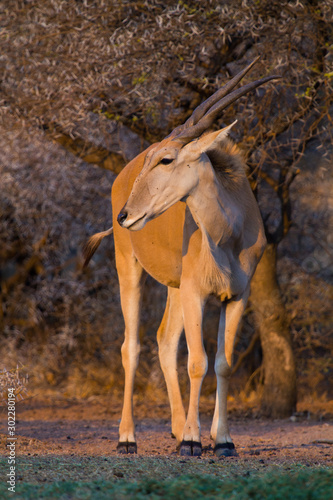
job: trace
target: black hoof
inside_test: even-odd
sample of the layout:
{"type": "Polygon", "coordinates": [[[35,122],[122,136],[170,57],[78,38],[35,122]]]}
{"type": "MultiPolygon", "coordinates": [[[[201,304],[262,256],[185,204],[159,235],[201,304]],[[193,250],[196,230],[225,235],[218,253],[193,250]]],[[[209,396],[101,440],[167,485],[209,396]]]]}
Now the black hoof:
{"type": "Polygon", "coordinates": [[[233,443],[225,442],[227,443],[221,443],[217,444],[214,448],[214,452],[217,457],[236,457],[239,455],[238,454],[233,443]]]}
{"type": "Polygon", "coordinates": [[[202,446],[200,442],[190,441],[182,441],[180,445],[180,449],[179,451],[181,456],[201,456],[202,452],[202,446]]]}
{"type": "Polygon", "coordinates": [[[117,452],[120,454],[136,454],[137,452],[137,444],[134,442],[119,442],[117,446],[117,452]]]}

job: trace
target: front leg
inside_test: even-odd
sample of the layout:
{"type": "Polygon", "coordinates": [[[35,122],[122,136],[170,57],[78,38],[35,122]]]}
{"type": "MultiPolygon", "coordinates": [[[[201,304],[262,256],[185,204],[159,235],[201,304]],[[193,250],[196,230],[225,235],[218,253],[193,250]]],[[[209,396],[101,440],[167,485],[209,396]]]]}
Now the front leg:
{"type": "Polygon", "coordinates": [[[215,443],[214,453],[218,456],[238,456],[230,435],[227,414],[227,398],[229,383],[232,367],[232,358],[235,339],[240,322],[245,309],[249,293],[249,289],[246,292],[237,300],[222,305],[219,325],[218,338],[218,348],[215,363],[215,371],[217,379],[217,389],[215,410],[211,430],[211,436],[215,443]]]}
{"type": "Polygon", "coordinates": [[[183,434],[183,440],[180,446],[180,455],[187,455],[200,456],[202,451],[199,415],[199,401],[202,383],[207,370],[207,356],[203,345],[202,324],[203,311],[205,300],[196,293],[191,286],[187,286],[181,285],[181,298],[183,310],[185,334],[188,348],[188,372],[190,380],[190,397],[188,413],[183,434]]]}

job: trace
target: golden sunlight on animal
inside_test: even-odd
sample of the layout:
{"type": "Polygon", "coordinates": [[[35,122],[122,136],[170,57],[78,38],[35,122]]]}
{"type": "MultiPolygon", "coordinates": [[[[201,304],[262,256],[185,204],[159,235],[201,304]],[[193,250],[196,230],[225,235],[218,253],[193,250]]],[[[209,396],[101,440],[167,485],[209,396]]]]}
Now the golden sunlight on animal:
{"type": "MultiPolygon", "coordinates": [[[[160,363],[165,377],[171,409],[172,431],[181,455],[201,455],[201,443],[199,413],[199,400],[202,382],[207,370],[207,360],[203,340],[202,323],[204,306],[208,297],[213,294],[221,300],[221,309],[217,340],[215,367],[217,382],[216,404],[211,430],[215,455],[220,456],[233,456],[236,451],[230,435],[227,418],[227,395],[235,336],[247,302],[251,279],[265,247],[266,241],[260,213],[246,176],[246,167],[237,148],[227,137],[230,129],[235,123],[219,131],[206,133],[224,109],[246,93],[277,77],[271,76],[233,90],[257,60],[255,60],[196,109],[190,118],[159,143],[153,145],[130,162],[115,180],[112,190],[113,228],[115,243],[116,263],[120,288],[121,305],[125,323],[125,337],[122,349],[122,358],[125,375],[124,403],[119,431],[118,453],[133,453],[137,451],[133,411],[133,395],[134,379],[139,357],[139,318],[143,284],[147,273],[168,287],[168,297],[163,318],[157,333],[160,363]],[[177,375],[177,347],[184,328],[188,349],[188,372],[190,380],[190,398],[187,416],[183,406],[177,375]]],[[[85,252],[86,265],[104,236],[111,234],[111,229],[91,237],[85,252]]]]}

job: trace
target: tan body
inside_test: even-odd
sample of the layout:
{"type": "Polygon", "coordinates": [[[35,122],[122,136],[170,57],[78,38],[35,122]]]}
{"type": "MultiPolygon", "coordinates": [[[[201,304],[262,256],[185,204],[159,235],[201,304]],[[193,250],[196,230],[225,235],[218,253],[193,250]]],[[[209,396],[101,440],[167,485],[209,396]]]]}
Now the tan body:
{"type": "MultiPolygon", "coordinates": [[[[128,379],[133,380],[139,354],[138,335],[138,309],[143,281],[143,270],[169,288],[168,306],[158,333],[160,359],[167,383],[172,412],[172,431],[179,444],[183,441],[200,442],[200,429],[198,419],[198,401],[202,380],[208,366],[202,340],[202,315],[205,302],[209,294],[217,295],[222,300],[235,299],[227,303],[222,303],[221,320],[218,335],[219,349],[216,359],[217,376],[220,380],[221,404],[218,400],[211,433],[216,444],[231,441],[227,423],[226,403],[228,380],[231,371],[234,340],[248,296],[250,280],[264,248],[265,240],[260,214],[244,171],[243,176],[233,195],[233,211],[240,219],[236,228],[230,227],[230,214],[219,213],[222,222],[218,223],[215,210],[212,214],[200,213],[200,204],[194,217],[198,219],[199,226],[184,202],[179,201],[157,218],[150,221],[141,230],[133,232],[116,224],[116,217],[128,199],[135,180],[142,169],[146,151],[127,166],[116,179],[112,191],[116,261],[121,290],[121,297],[124,316],[128,323],[123,350],[125,372],[129,372],[128,379]],[[185,322],[190,325],[185,330],[189,351],[189,372],[193,394],[187,424],[185,429],[185,412],[182,405],[177,377],[176,358],[179,338],[185,322]],[[210,262],[212,251],[208,246],[207,236],[202,235],[201,224],[208,235],[211,247],[215,242],[214,261],[210,262]],[[223,271],[222,281],[216,273],[216,266],[219,262],[223,271]],[[219,412],[221,415],[218,435],[219,412]],[[132,357],[132,364],[127,360],[132,357]]],[[[131,387],[125,395],[125,404],[120,430],[120,442],[135,442],[131,387]]],[[[191,200],[187,200],[187,205],[192,205],[191,200]]],[[[210,203],[217,199],[212,196],[210,203]]],[[[230,197],[226,191],[224,197],[230,197]]]]}
{"type": "MultiPolygon", "coordinates": [[[[221,299],[221,311],[217,341],[215,368],[217,383],[216,405],[211,431],[216,454],[226,456],[235,454],[227,423],[227,395],[235,336],[248,298],[251,279],[265,247],[266,242],[260,213],[246,176],[245,167],[237,149],[227,137],[230,127],[204,135],[206,130],[227,98],[229,104],[235,94],[239,95],[243,87],[217,102],[215,95],[194,112],[191,119],[160,143],[153,145],[127,165],[114,182],[112,193],[116,263],[120,287],[121,303],[125,324],[125,338],[122,348],[122,357],[125,374],[124,404],[120,426],[118,450],[123,453],[136,452],[136,443],[133,416],[133,395],[134,377],[139,357],[139,322],[143,283],[146,272],[168,287],[168,299],[162,322],[157,333],[161,366],[166,380],[172,415],[172,433],[176,438],[182,455],[201,455],[199,412],[199,399],[202,382],[207,369],[207,358],[203,343],[202,320],[204,305],[210,294],[221,299]],[[188,371],[191,383],[189,408],[186,417],[180,393],[177,372],[177,351],[179,338],[184,328],[188,349],[188,371]]],[[[87,253],[87,262],[103,237],[111,233],[110,229],[91,238],[87,253]]],[[[266,79],[252,84],[252,88],[264,83],[266,79]]]]}
{"type": "Polygon", "coordinates": [[[146,271],[159,282],[167,286],[175,286],[179,288],[181,273],[183,228],[185,216],[185,204],[181,202],[177,203],[157,219],[153,220],[139,232],[130,232],[117,224],[116,221],[117,216],[125,204],[131,192],[134,181],[142,169],[146,151],[145,151],[127,165],[125,169],[120,173],[113,184],[112,193],[112,203],[114,223],[114,230],[116,246],[119,244],[125,251],[134,252],[134,254],[146,271]],[[161,222],[164,230],[161,234],[161,222]],[[151,259],[152,255],[156,256],[155,260],[151,259]]]}

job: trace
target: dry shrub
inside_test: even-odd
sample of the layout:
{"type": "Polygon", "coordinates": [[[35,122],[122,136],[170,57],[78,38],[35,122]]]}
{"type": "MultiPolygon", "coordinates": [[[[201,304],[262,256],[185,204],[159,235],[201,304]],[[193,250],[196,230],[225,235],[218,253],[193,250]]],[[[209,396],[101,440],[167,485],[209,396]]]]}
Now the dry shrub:
{"type": "Polygon", "coordinates": [[[28,375],[24,371],[24,367],[20,367],[17,365],[16,369],[8,370],[5,368],[0,369],[0,405],[8,405],[8,389],[14,390],[16,401],[21,401],[28,396],[28,375]]]}

